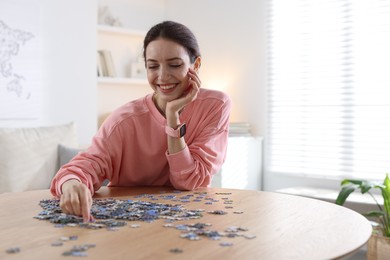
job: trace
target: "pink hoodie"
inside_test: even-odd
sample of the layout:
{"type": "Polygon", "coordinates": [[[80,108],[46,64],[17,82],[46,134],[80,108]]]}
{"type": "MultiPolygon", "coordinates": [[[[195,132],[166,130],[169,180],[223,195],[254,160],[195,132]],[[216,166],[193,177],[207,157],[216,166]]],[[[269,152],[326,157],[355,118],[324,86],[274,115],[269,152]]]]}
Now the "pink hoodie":
{"type": "Polygon", "coordinates": [[[105,178],[111,182],[107,186],[157,186],[172,185],[177,189],[192,190],[198,187],[207,187],[211,182],[212,176],[219,171],[225,159],[227,146],[229,119],[231,107],[231,102],[228,96],[220,91],[201,89],[196,100],[186,106],[180,115],[180,121],[186,123],[187,131],[184,137],[187,145],[183,150],[174,154],[167,154],[167,137],[165,131],[166,119],[159,113],[152,100],[152,94],[130,102],[120,107],[110,115],[94,137],[91,146],[84,152],[80,153],[58,171],[51,184],[51,193],[58,198],[61,194],[61,184],[70,179],[76,179],[86,184],[92,194],[100,188],[105,178]]]}

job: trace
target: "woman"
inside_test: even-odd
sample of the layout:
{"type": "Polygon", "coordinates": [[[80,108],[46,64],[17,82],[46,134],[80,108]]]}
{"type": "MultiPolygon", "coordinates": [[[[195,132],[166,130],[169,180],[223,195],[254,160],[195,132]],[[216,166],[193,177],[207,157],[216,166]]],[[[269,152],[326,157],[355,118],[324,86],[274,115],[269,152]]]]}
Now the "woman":
{"type": "Polygon", "coordinates": [[[110,115],[94,137],[91,145],[86,151],[79,154],[61,168],[53,179],[51,185],[51,193],[60,198],[60,206],[65,213],[83,216],[85,222],[91,220],[90,211],[93,193],[100,188],[104,180],[110,180],[109,186],[119,186],[154,185],[158,186],[171,185],[177,189],[190,190],[210,185],[213,174],[218,172],[224,161],[226,153],[231,102],[227,95],[218,91],[200,89],[201,81],[197,72],[201,65],[201,57],[196,39],[191,31],[183,25],[169,20],[156,25],[150,29],[144,40],[144,56],[148,81],[154,93],[128,103],[120,107],[110,115]]]}

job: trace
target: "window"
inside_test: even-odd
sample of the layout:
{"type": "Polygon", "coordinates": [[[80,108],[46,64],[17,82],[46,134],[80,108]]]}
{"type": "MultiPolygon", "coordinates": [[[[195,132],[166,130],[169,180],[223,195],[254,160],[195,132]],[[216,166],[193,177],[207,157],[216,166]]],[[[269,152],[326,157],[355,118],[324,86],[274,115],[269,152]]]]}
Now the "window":
{"type": "Polygon", "coordinates": [[[270,0],[268,8],[268,80],[267,109],[266,170],[268,174],[286,174],[290,175],[340,179],[347,177],[377,179],[383,179],[386,172],[390,173],[390,0],[270,0]]]}

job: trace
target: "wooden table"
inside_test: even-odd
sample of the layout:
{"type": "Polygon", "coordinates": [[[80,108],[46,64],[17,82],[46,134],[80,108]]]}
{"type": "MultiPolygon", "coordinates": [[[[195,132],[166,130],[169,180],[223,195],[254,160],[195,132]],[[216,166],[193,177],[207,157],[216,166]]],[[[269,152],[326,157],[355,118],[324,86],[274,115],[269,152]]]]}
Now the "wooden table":
{"type": "MultiPolygon", "coordinates": [[[[264,259],[329,259],[346,257],[352,254],[366,243],[370,237],[372,229],[369,222],[362,216],[346,208],[322,201],[290,195],[258,191],[212,188],[202,188],[192,192],[175,193],[171,188],[161,187],[108,188],[103,187],[95,194],[94,198],[138,199],[133,197],[138,194],[154,194],[157,199],[162,194],[172,194],[178,198],[191,194],[207,193],[207,197],[215,200],[210,204],[205,204],[211,200],[202,199],[196,202],[174,202],[162,199],[152,201],[158,203],[182,204],[187,209],[205,209],[203,217],[195,220],[176,221],[172,224],[210,223],[213,230],[223,231],[232,226],[248,228],[243,233],[257,236],[251,239],[240,237],[229,238],[224,236],[218,241],[205,237],[197,241],[192,241],[180,237],[181,231],[174,228],[162,227],[166,223],[163,218],[151,223],[143,222],[131,222],[115,231],[104,229],[93,230],[77,227],[56,228],[53,223],[32,218],[43,210],[38,204],[40,200],[53,198],[47,190],[0,194],[0,259],[64,259],[63,252],[71,249],[74,245],[93,244],[97,246],[88,250],[88,258],[95,259],[264,259]],[[77,240],[64,242],[63,246],[52,246],[51,244],[64,236],[74,236],[78,236],[77,240]],[[13,254],[6,253],[6,249],[19,246],[21,252],[13,254]],[[206,213],[212,210],[225,210],[227,215],[217,215],[206,213]],[[182,249],[183,253],[173,253],[169,251],[174,248],[182,249]],[[224,242],[233,243],[233,246],[220,246],[224,242]],[[140,224],[140,228],[130,228],[131,224],[140,224]]],[[[147,197],[138,200],[150,201],[147,197]]]]}

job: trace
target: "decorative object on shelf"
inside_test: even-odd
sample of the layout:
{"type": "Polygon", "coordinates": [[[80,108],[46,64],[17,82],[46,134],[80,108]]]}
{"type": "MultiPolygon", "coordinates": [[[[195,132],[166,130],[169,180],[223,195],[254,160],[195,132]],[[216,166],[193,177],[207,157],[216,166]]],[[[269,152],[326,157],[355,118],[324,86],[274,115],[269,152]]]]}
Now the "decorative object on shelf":
{"type": "Polygon", "coordinates": [[[140,60],[138,60],[136,61],[131,63],[131,77],[134,78],[142,78],[142,79],[146,78],[146,72],[145,65],[144,61],[140,60]]]}
{"type": "Polygon", "coordinates": [[[390,248],[390,180],[387,173],[383,183],[370,181],[366,180],[346,179],[341,182],[342,187],[336,200],[336,204],[343,205],[349,195],[357,189],[360,189],[362,194],[368,193],[373,199],[378,207],[379,211],[372,211],[362,214],[367,217],[376,218],[378,222],[373,229],[373,233],[368,243],[367,259],[387,259],[390,248]],[[383,199],[383,205],[382,207],[370,192],[370,188],[375,188],[380,189],[383,199]]]}
{"type": "Polygon", "coordinates": [[[111,12],[108,6],[99,6],[98,11],[98,23],[112,26],[121,27],[122,25],[122,23],[118,17],[114,17],[111,13],[111,12]]]}
{"type": "Polygon", "coordinates": [[[136,78],[138,79],[143,78],[141,79],[146,79],[146,73],[145,62],[143,56],[143,47],[141,44],[138,48],[136,57],[135,61],[131,62],[130,67],[130,75],[132,78],[136,78]]]}
{"type": "Polygon", "coordinates": [[[110,51],[108,50],[98,50],[98,60],[97,58],[98,65],[97,63],[98,69],[98,76],[109,77],[116,77],[116,73],[112,56],[110,51]]]}

